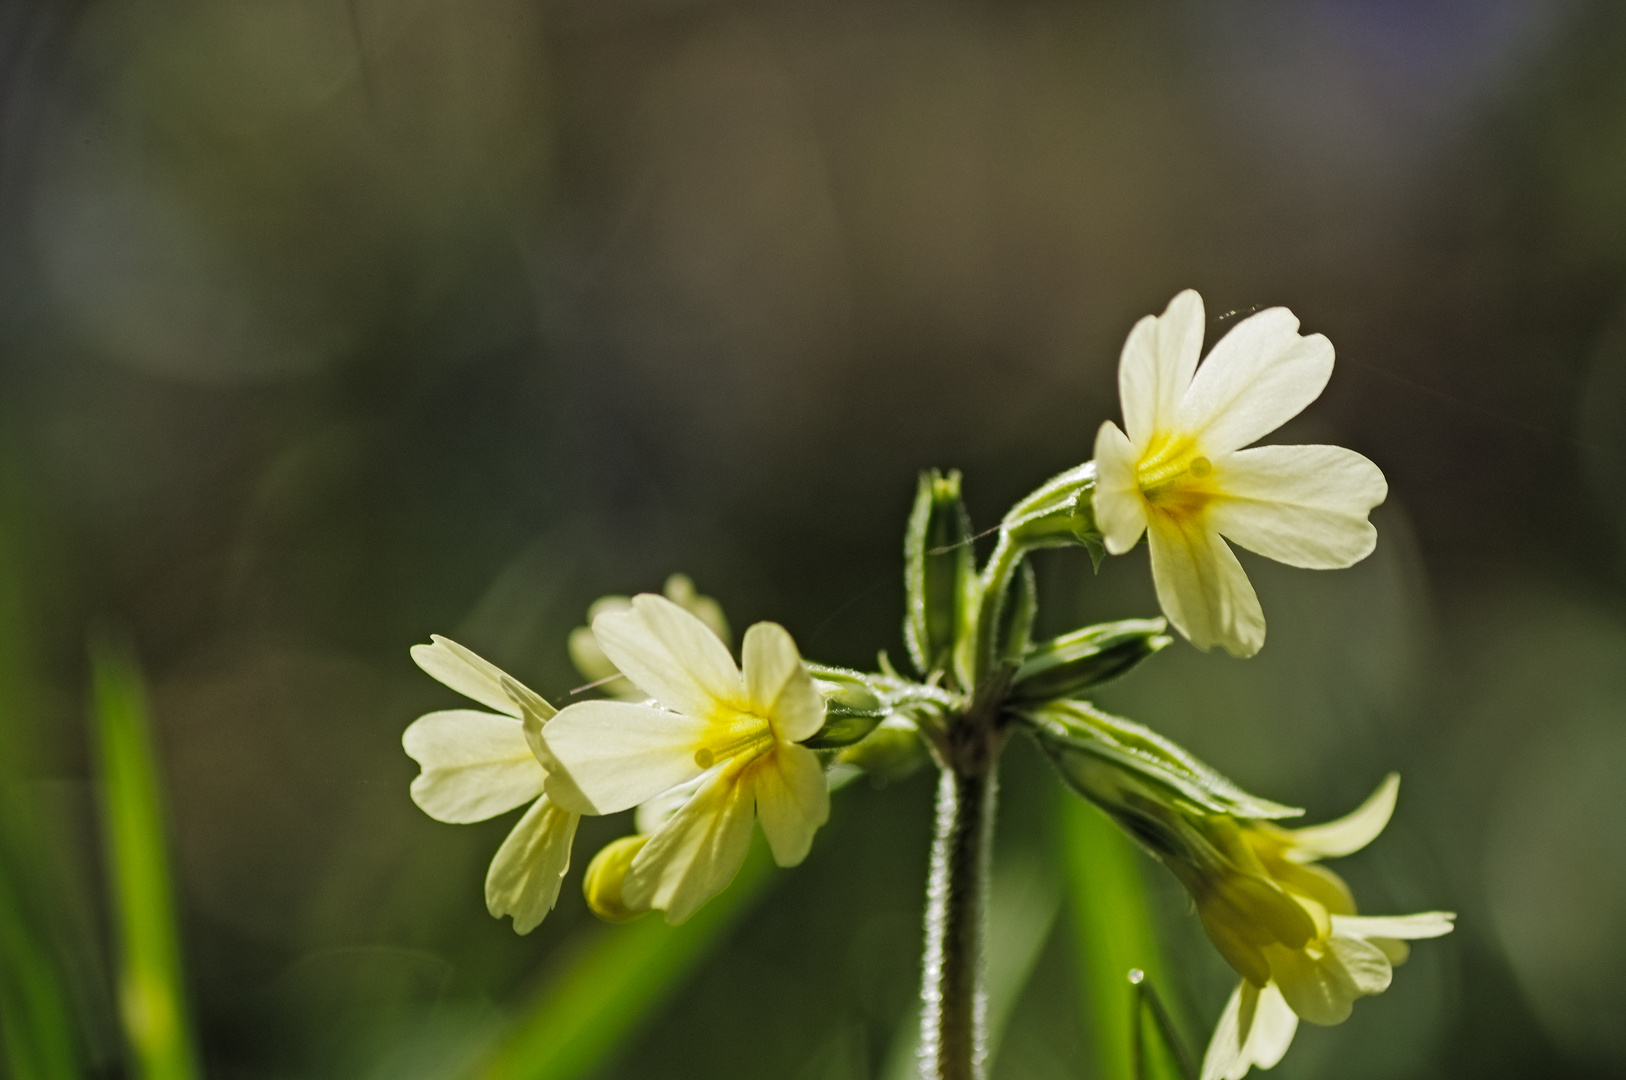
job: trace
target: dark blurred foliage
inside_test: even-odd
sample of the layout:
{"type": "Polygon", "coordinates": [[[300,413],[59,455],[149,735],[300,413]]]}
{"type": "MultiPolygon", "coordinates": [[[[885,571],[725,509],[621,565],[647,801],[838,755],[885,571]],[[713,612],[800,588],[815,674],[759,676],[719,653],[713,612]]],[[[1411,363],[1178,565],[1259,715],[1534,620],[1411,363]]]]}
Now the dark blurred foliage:
{"type": "MultiPolygon", "coordinates": [[[[1391,481],[1377,554],[1352,572],[1315,575],[1244,557],[1271,623],[1264,654],[1245,663],[1175,645],[1102,700],[1174,736],[1251,788],[1325,817],[1350,809],[1391,767],[1405,774],[1400,813],[1381,842],[1343,867],[1369,911],[1460,910],[1459,933],[1430,944],[1343,1028],[1301,1031],[1282,1077],[1598,1076],[1626,1074],[1626,596],[1626,7],[1550,0],[929,0],[768,2],[441,0],[12,0],[0,12],[0,404],[8,529],[26,556],[27,656],[41,689],[18,761],[67,823],[86,819],[82,634],[95,621],[127,630],[150,670],[174,816],[193,991],[212,1077],[410,1076],[521,998],[588,918],[573,885],[543,928],[523,940],[484,913],[480,881],[507,824],[439,826],[410,804],[400,730],[450,697],[409,663],[407,646],[445,632],[561,701],[576,684],[563,639],[598,594],[652,589],[680,569],[721,600],[737,628],[772,617],[820,661],[862,665],[899,644],[901,526],[920,467],[959,467],[981,526],[1051,473],[1087,457],[1100,420],[1116,416],[1116,353],[1131,323],[1190,285],[1208,301],[1212,339],[1254,307],[1285,304],[1339,349],[1331,389],[1280,441],[1340,441],[1376,459],[1391,481]]],[[[930,782],[846,794],[828,831],[606,1076],[877,1076],[913,995],[930,782]]],[[[1085,1076],[1065,930],[1058,930],[1014,1014],[998,1077],[1085,1076]]],[[[1079,552],[1043,559],[1044,621],[1054,629],[1156,610],[1139,551],[1091,576],[1079,552]]],[[[1177,896],[1154,874],[1185,1014],[1206,1031],[1230,981],[1177,896]]],[[[1038,758],[1019,747],[1005,771],[1004,857],[1043,861],[1052,795],[1038,758]]],[[[95,1046],[112,1046],[110,1007],[85,991],[95,1046]]],[[[579,853],[621,826],[588,822],[579,853]]],[[[64,825],[64,849],[89,848],[88,831],[64,825]]]]}

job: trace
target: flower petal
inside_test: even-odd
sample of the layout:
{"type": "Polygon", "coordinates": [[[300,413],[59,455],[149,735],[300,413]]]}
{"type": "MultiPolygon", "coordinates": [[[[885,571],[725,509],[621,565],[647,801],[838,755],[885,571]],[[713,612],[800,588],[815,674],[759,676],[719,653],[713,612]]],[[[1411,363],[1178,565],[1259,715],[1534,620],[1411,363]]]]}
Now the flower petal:
{"type": "Polygon", "coordinates": [[[814,686],[789,633],[778,624],[763,622],[750,627],[743,640],[742,655],[746,691],[752,710],[768,719],[779,739],[793,743],[812,737],[824,723],[825,702],[814,686]]]}
{"type": "Polygon", "coordinates": [[[1393,976],[1392,964],[1381,949],[1360,937],[1334,932],[1329,939],[1329,959],[1336,959],[1343,977],[1360,993],[1370,995],[1381,993],[1389,987],[1393,976]]]}
{"type": "Polygon", "coordinates": [[[1153,577],[1160,605],[1172,624],[1197,647],[1207,649],[1219,644],[1237,658],[1256,654],[1265,639],[1265,623],[1258,599],[1241,565],[1225,542],[1201,522],[1182,521],[1169,515],[1152,514],[1148,532],[1153,577]]]}
{"type": "Polygon", "coordinates": [[[593,621],[593,631],[606,657],[641,689],[672,710],[692,716],[706,716],[720,703],[736,708],[744,695],[741,676],[727,649],[705,623],[668,599],[650,593],[634,597],[630,610],[600,613],[593,621]]]}
{"type": "Polygon", "coordinates": [[[1214,463],[1215,483],[1224,493],[1208,507],[1210,526],[1247,549],[1292,566],[1313,569],[1330,569],[1348,567],[1368,556],[1376,545],[1376,531],[1367,518],[1371,509],[1385,499],[1388,485],[1377,466],[1357,452],[1336,446],[1262,446],[1223,457],[1214,463]]]}
{"type": "Polygon", "coordinates": [[[1252,1063],[1242,1057],[1242,1050],[1250,1035],[1254,1017],[1256,1013],[1259,990],[1249,980],[1243,979],[1232,993],[1217,1023],[1202,1062],[1201,1080],[1241,1080],[1252,1063]]]}
{"type": "Polygon", "coordinates": [[[705,720],[673,713],[645,704],[614,701],[589,701],[568,706],[548,723],[540,737],[556,768],[549,771],[548,792],[561,805],[577,813],[607,814],[630,808],[701,773],[694,755],[709,727],[705,720]]]}
{"type": "Polygon", "coordinates": [[[615,691],[631,685],[606,656],[592,630],[584,625],[572,629],[567,641],[567,650],[574,665],[580,674],[591,683],[603,683],[613,679],[621,682],[623,686],[610,688],[615,691]]]}
{"type": "Polygon", "coordinates": [[[484,820],[532,800],[543,791],[545,771],[530,748],[520,720],[472,710],[449,710],[423,715],[403,732],[402,743],[406,753],[421,765],[423,771],[411,784],[412,799],[430,816],[442,822],[466,823],[484,820]]]}
{"type": "Polygon", "coordinates": [[[1342,818],[1319,825],[1289,831],[1293,844],[1285,853],[1286,858],[1298,862],[1347,856],[1365,847],[1381,833],[1389,821],[1396,803],[1399,784],[1399,773],[1390,773],[1373,793],[1356,810],[1342,818]]]}
{"type": "Polygon", "coordinates": [[[796,866],[806,857],[816,830],[827,821],[829,812],[828,789],[823,771],[815,754],[802,746],[782,745],[759,761],[748,775],[754,789],[757,814],[777,864],[783,867],[796,866]]]}
{"type": "Polygon", "coordinates": [[[579,817],[553,804],[545,795],[534,803],[502,844],[492,862],[486,880],[486,897],[489,912],[495,917],[513,915],[515,932],[525,935],[535,928],[555,905],[564,875],[568,869],[572,843],[579,817]]]}
{"type": "Polygon", "coordinates": [[[1361,992],[1344,972],[1343,965],[1330,953],[1318,960],[1310,956],[1302,949],[1291,950],[1278,946],[1268,947],[1272,975],[1286,1002],[1300,1018],[1323,1026],[1340,1024],[1351,1014],[1353,1001],[1361,992]]]}
{"type": "Polygon", "coordinates": [[[1210,457],[1243,448],[1284,424],[1319,396],[1331,375],[1334,353],[1332,345],[1323,335],[1298,336],[1298,320],[1285,308],[1271,308],[1243,320],[1213,348],[1196,373],[1181,404],[1176,428],[1197,438],[1210,457]]]}
{"type": "Polygon", "coordinates": [[[653,908],[665,910],[667,923],[675,925],[687,920],[702,905],[729,885],[743,863],[750,844],[753,805],[752,792],[740,782],[747,760],[735,759],[721,767],[635,857],[622,883],[622,900],[630,910],[653,908]]]}
{"type": "Polygon", "coordinates": [[[500,684],[506,673],[466,648],[440,635],[431,635],[431,644],[413,646],[410,651],[413,659],[425,672],[448,687],[498,712],[518,718],[522,713],[500,684]]]}
{"type": "Polygon", "coordinates": [[[708,774],[702,773],[692,779],[658,794],[638,805],[635,814],[634,823],[637,833],[647,836],[658,832],[689,800],[694,794],[709,778],[708,774]]]}
{"type": "Polygon", "coordinates": [[[1280,1062],[1290,1045],[1298,1024],[1298,1017],[1287,1004],[1278,987],[1272,982],[1260,991],[1252,1028],[1243,1050],[1243,1057],[1259,1069],[1271,1069],[1280,1062]]]}
{"type": "Polygon", "coordinates": [[[1172,299],[1161,317],[1147,316],[1138,321],[1128,336],[1120,358],[1119,375],[1120,398],[1127,433],[1137,447],[1144,447],[1153,434],[1174,422],[1177,407],[1190,384],[1200,356],[1204,330],[1204,311],[1201,296],[1189,288],[1172,299]]]}
{"type": "Polygon", "coordinates": [[[1259,989],[1244,979],[1233,993],[1217,1024],[1202,1064],[1201,1080],[1241,1080],[1251,1068],[1270,1069],[1279,1063],[1290,1045],[1298,1023],[1298,1017],[1287,1005],[1280,992],[1272,982],[1259,989]]]}
{"type": "Polygon", "coordinates": [[[1423,939],[1439,937],[1451,932],[1454,928],[1455,912],[1427,912],[1403,916],[1334,916],[1332,922],[1335,933],[1366,938],[1401,939],[1423,939]]]}
{"type": "Polygon", "coordinates": [[[1097,476],[1093,497],[1094,514],[1106,548],[1111,554],[1122,554],[1132,549],[1147,527],[1147,509],[1136,478],[1136,452],[1128,437],[1111,422],[1103,423],[1097,434],[1094,451],[1097,476]]]}

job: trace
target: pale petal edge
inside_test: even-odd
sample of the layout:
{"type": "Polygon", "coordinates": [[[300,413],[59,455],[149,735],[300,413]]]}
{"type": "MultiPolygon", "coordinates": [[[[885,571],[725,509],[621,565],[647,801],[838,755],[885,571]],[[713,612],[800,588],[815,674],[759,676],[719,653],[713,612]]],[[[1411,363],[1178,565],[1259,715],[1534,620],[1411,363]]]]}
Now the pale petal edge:
{"type": "Polygon", "coordinates": [[[1397,800],[1400,776],[1392,771],[1358,808],[1342,818],[1319,825],[1290,830],[1293,845],[1285,854],[1289,860],[1300,862],[1347,856],[1365,847],[1380,835],[1391,819],[1397,800]]]}

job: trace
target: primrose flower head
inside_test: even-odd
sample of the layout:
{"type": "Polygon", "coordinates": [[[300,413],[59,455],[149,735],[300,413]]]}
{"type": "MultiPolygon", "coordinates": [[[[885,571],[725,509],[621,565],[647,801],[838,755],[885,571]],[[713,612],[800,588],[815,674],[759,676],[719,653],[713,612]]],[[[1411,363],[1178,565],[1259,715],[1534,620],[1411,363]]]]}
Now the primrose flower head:
{"type": "Polygon", "coordinates": [[[569,706],[550,721],[540,738],[549,770],[546,790],[555,803],[577,813],[610,814],[647,802],[682,785],[693,785],[670,814],[620,867],[606,864],[600,884],[618,883],[615,905],[630,914],[660,908],[671,923],[681,922],[730,883],[748,852],[753,817],[759,818],[777,864],[790,867],[806,857],[815,831],[828,817],[828,790],[818,757],[799,743],[815,735],[824,724],[825,706],[788,633],[775,623],[757,623],[744,635],[741,671],[715,633],[698,617],[664,597],[646,594],[634,597],[626,609],[598,614],[591,629],[606,657],[652,701],[588,701],[569,706]]]}
{"type": "Polygon", "coordinates": [[[1169,860],[1169,865],[1191,892],[1206,932],[1225,958],[1243,976],[1217,1026],[1204,1060],[1202,1080],[1240,1080],[1251,1067],[1270,1068],[1285,1054],[1300,1018],[1321,1025],[1339,1024],[1349,1017],[1355,998],[1383,992],[1390,984],[1394,967],[1409,955],[1408,939],[1438,937],[1451,931],[1453,914],[1441,912],[1385,917],[1360,917],[1346,884],[1317,861],[1353,853],[1375,838],[1391,817],[1399,780],[1392,774],[1360,808],[1343,820],[1292,831],[1267,822],[1218,819],[1204,824],[1212,849],[1192,861],[1169,860]]]}
{"type": "Polygon", "coordinates": [[[436,635],[431,644],[414,646],[411,656],[432,677],[496,712],[463,709],[434,712],[420,717],[403,734],[403,748],[423,769],[410,788],[414,801],[435,820],[454,823],[480,822],[534,800],[497,852],[485,880],[488,909],[494,917],[512,915],[517,933],[529,934],[555,905],[568,864],[579,815],[558,806],[543,793],[547,774],[539,756],[541,731],[555,711],[546,701],[468,649],[436,635]]]}
{"type": "Polygon", "coordinates": [[[1376,535],[1366,515],[1387,496],[1386,482],[1376,466],[1358,453],[1336,446],[1271,446],[1243,449],[1294,417],[1321,394],[1331,374],[1334,350],[1324,335],[1298,335],[1298,320],[1285,308],[1269,308],[1238,323],[1197,366],[1204,333],[1204,309],[1197,292],[1186,290],[1173,299],[1162,316],[1146,316],[1132,329],[1121,356],[1119,382],[1125,429],[1107,421],[1097,433],[1094,514],[1108,552],[1122,555],[1147,533],[1157,597],[1174,627],[1201,649],[1221,645],[1236,656],[1251,656],[1264,644],[1265,623],[1256,594],[1225,538],[1290,566],[1320,569],[1348,567],[1371,553],[1376,535]]]}

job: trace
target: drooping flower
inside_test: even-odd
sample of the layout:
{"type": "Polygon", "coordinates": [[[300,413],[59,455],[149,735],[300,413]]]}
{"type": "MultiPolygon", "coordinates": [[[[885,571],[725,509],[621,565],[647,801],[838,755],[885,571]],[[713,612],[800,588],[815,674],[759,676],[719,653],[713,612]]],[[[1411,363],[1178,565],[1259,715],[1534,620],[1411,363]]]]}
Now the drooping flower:
{"type": "Polygon", "coordinates": [[[1356,852],[1379,834],[1393,812],[1399,777],[1391,775],[1361,807],[1345,818],[1316,827],[1288,830],[1267,822],[1249,822],[1207,830],[1223,857],[1207,865],[1169,863],[1192,893],[1206,931],[1222,954],[1243,977],[1222,1015],[1204,1058],[1202,1080],[1241,1080],[1251,1067],[1270,1068],[1282,1058],[1301,1018],[1321,1026],[1341,1023],[1349,1016],[1356,998],[1386,991],[1395,967],[1409,956],[1408,940],[1442,936],[1452,930],[1453,914],[1442,912],[1383,917],[1360,917],[1345,882],[1316,862],[1356,852]]]}
{"type": "Polygon", "coordinates": [[[544,793],[547,772],[538,754],[540,731],[556,711],[541,697],[471,651],[447,639],[433,635],[432,644],[414,646],[412,656],[422,669],[444,684],[496,712],[460,709],[432,712],[417,719],[403,734],[403,748],[423,769],[410,788],[413,800],[434,819],[455,824],[482,821],[535,800],[495,854],[485,884],[488,909],[495,918],[512,914],[516,933],[529,934],[555,905],[569,860],[579,814],[560,807],[544,793]]]}
{"type": "Polygon", "coordinates": [[[1186,290],[1173,299],[1162,316],[1146,316],[1131,330],[1120,360],[1119,384],[1125,427],[1105,422],[1096,435],[1094,513],[1108,552],[1122,555],[1146,532],[1159,603],[1177,630],[1202,649],[1220,645],[1236,656],[1251,656],[1264,644],[1265,622],[1256,594],[1226,539],[1280,562],[1305,569],[1347,568],[1373,551],[1377,536],[1366,515],[1387,496],[1386,482],[1375,464],[1351,449],[1322,445],[1247,447],[1294,417],[1321,394],[1333,370],[1333,347],[1323,335],[1300,336],[1297,319],[1285,308],[1269,308],[1238,323],[1198,365],[1204,333],[1204,308],[1197,292],[1186,290]]]}
{"type": "MultiPolygon", "coordinates": [[[[588,625],[576,627],[569,636],[567,645],[573,664],[591,684],[599,685],[608,696],[638,700],[645,696],[624,677],[604,653],[591,629],[591,623],[601,614],[629,610],[632,599],[623,595],[609,595],[596,600],[588,611],[588,625]]],[[[731,644],[730,628],[720,605],[714,598],[699,593],[691,578],[681,572],[668,576],[663,589],[666,598],[700,619],[726,646],[731,644]]]]}
{"type": "Polygon", "coordinates": [[[694,785],[689,795],[620,868],[618,904],[630,913],[659,908],[673,924],[681,922],[730,883],[746,856],[753,818],[758,818],[777,864],[793,866],[807,856],[814,833],[828,816],[828,791],[818,758],[800,743],[817,733],[824,721],[824,703],[787,632],[775,623],[758,623],[746,631],[741,670],[714,632],[696,616],[664,597],[643,593],[625,610],[600,613],[592,629],[603,654],[653,701],[588,701],[568,706],[549,722],[541,737],[549,768],[547,794],[559,805],[578,813],[610,814],[644,803],[681,785],[694,785]]]}

